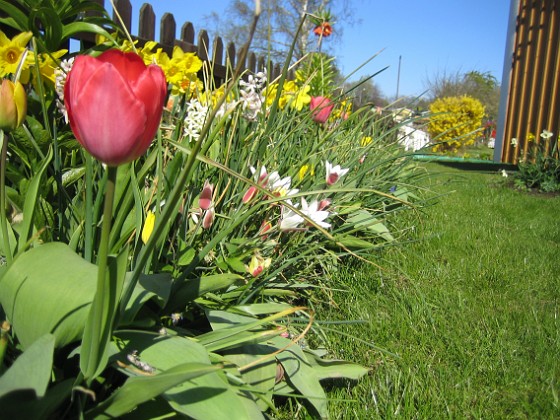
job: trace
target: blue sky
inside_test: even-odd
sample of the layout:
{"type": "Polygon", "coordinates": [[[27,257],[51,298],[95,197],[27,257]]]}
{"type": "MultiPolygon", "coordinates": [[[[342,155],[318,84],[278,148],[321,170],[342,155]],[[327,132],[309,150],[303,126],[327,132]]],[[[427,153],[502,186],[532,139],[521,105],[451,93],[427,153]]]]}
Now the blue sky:
{"type": "MultiPolygon", "coordinates": [[[[358,22],[353,25],[342,26],[343,36],[333,47],[337,62],[344,75],[349,74],[373,55],[380,51],[379,55],[350,79],[356,79],[363,75],[372,74],[387,66],[387,70],[375,77],[374,81],[386,96],[394,98],[397,88],[399,61],[401,56],[399,95],[417,95],[423,92],[428,81],[439,75],[476,70],[493,74],[500,81],[502,76],[510,0],[349,0],[358,22]]],[[[192,21],[196,31],[205,27],[205,17],[213,11],[220,12],[228,6],[230,0],[212,0],[204,2],[192,0],[146,0],[153,5],[157,22],[166,11],[175,15],[178,31],[185,21],[192,21]]],[[[132,0],[133,12],[133,35],[138,31],[137,15],[140,7],[146,1],[132,0]]]]}

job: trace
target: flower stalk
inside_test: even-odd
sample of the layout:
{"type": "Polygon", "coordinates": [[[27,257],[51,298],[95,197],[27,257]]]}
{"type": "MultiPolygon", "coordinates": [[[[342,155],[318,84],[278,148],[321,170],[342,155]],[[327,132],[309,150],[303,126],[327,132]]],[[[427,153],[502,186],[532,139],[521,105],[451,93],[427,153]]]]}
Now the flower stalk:
{"type": "Polygon", "coordinates": [[[6,206],[5,185],[5,175],[7,156],[7,140],[4,131],[0,129],[0,142],[1,146],[0,167],[0,227],[2,232],[3,242],[3,246],[6,257],[7,265],[10,265],[12,261],[12,257],[7,226],[6,206]]]}

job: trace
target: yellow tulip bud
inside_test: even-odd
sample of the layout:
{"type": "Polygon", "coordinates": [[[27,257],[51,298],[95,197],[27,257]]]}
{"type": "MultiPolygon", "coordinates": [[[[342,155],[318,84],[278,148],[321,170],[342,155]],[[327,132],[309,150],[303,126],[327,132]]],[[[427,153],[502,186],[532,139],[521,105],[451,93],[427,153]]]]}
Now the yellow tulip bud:
{"type": "Polygon", "coordinates": [[[153,231],[155,223],[155,215],[152,211],[148,211],[146,217],[142,231],[141,238],[143,243],[146,244],[148,241],[153,231]]]}
{"type": "Polygon", "coordinates": [[[27,110],[27,98],[24,87],[19,81],[15,83],[7,79],[3,79],[0,88],[0,129],[7,131],[11,131],[20,126],[25,118],[27,110]]]}

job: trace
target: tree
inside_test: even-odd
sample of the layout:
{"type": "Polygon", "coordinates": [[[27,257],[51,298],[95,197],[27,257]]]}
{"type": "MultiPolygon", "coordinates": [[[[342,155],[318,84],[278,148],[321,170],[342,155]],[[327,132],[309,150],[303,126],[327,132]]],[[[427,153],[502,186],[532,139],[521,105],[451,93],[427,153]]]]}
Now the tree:
{"type": "Polygon", "coordinates": [[[498,112],[500,93],[500,86],[497,80],[491,73],[473,70],[465,73],[461,73],[437,75],[432,79],[427,82],[432,100],[443,98],[467,95],[477,99],[483,104],[486,110],[486,117],[489,119],[496,119],[498,112]]]}
{"type": "Polygon", "coordinates": [[[387,100],[383,96],[379,88],[371,78],[364,76],[359,79],[358,82],[346,82],[343,89],[347,92],[351,90],[354,96],[353,105],[354,109],[357,109],[367,105],[372,106],[384,106],[387,104],[387,100]]]}
{"type": "MultiPolygon", "coordinates": [[[[295,37],[296,41],[293,57],[296,61],[315,48],[317,37],[313,32],[314,24],[308,16],[297,38],[296,33],[302,19],[307,15],[313,16],[322,13],[326,14],[330,8],[336,17],[336,22],[331,22],[334,39],[339,38],[341,33],[341,22],[351,22],[352,11],[348,0],[278,0],[261,0],[261,14],[251,48],[256,54],[268,57],[275,62],[284,62],[290,47],[295,37]],[[332,10],[333,6],[337,6],[337,10],[332,10]]],[[[246,41],[254,12],[254,0],[231,0],[230,6],[225,13],[220,14],[213,12],[209,17],[210,25],[215,33],[228,41],[232,41],[237,45],[243,45],[246,41]]]]}

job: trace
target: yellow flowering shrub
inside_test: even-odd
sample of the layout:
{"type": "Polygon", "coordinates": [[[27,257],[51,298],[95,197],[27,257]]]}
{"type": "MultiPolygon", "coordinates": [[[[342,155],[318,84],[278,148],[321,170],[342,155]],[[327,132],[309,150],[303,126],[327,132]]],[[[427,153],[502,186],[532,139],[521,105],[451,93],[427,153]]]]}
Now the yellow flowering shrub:
{"type": "Polygon", "coordinates": [[[430,106],[430,115],[428,126],[428,130],[431,137],[438,143],[433,148],[434,151],[454,151],[461,146],[473,144],[477,135],[476,132],[481,127],[481,123],[485,113],[484,107],[480,101],[470,96],[465,95],[458,97],[446,97],[435,100],[430,106]]]}

